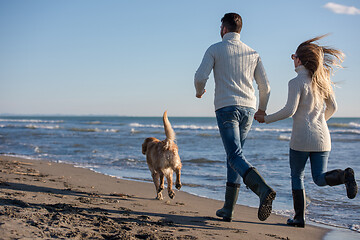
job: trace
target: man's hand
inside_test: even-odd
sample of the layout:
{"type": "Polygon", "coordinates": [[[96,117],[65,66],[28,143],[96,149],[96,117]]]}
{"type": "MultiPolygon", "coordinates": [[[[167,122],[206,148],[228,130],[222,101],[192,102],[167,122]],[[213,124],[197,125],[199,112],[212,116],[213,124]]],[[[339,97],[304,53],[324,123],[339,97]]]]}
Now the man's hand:
{"type": "Polygon", "coordinates": [[[196,94],[197,99],[198,98],[202,98],[202,97],[206,92],[205,88],[202,93],[203,94],[196,94]]]}
{"type": "Polygon", "coordinates": [[[255,121],[256,119],[259,123],[263,123],[265,122],[264,117],[266,116],[266,112],[262,110],[259,109],[255,114],[254,117],[255,121]]]}

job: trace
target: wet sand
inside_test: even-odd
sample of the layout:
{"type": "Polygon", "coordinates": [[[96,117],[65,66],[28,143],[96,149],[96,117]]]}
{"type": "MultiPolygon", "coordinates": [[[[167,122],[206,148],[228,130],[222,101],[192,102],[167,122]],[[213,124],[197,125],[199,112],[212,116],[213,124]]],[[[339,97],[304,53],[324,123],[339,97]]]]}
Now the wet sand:
{"type": "Polygon", "coordinates": [[[0,239],[47,239],[52,238],[75,239],[167,239],[222,239],[273,239],[322,239],[329,230],[324,228],[308,225],[303,229],[286,226],[286,218],[272,214],[266,221],[262,222],[257,219],[257,209],[238,205],[235,210],[235,216],[232,222],[225,222],[216,217],[215,211],[223,206],[223,202],[196,196],[180,191],[176,191],[175,199],[170,199],[164,191],[164,200],[160,201],[155,199],[155,189],[152,183],[135,182],[116,178],[97,173],[87,169],[79,168],[66,164],[4,156],[0,156],[0,239]]]}

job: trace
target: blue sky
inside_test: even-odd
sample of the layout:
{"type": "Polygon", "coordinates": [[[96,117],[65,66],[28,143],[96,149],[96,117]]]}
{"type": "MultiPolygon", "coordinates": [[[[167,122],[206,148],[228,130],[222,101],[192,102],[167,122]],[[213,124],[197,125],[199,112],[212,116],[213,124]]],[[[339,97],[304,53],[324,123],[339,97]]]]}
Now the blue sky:
{"type": "Polygon", "coordinates": [[[190,0],[178,1],[157,1],[135,0],[131,1],[57,0],[0,0],[0,114],[44,114],[87,115],[160,116],[166,108],[171,116],[214,116],[213,97],[213,79],[212,74],[207,85],[207,94],[201,99],[195,98],[193,78],[207,48],[212,44],[220,41],[220,18],[227,12],[237,12],[243,17],[243,29],[241,33],[241,40],[259,52],[265,66],[272,90],[267,112],[271,113],[283,107],[287,97],[287,82],[296,75],[290,56],[301,42],[310,38],[327,33],[332,34],[320,42],[345,51],[346,57],[343,69],[337,71],[332,80],[337,83],[336,93],[339,109],[335,116],[340,117],[360,117],[360,59],[360,0],[336,1],[309,0],[299,1],[229,1],[190,0]]]}

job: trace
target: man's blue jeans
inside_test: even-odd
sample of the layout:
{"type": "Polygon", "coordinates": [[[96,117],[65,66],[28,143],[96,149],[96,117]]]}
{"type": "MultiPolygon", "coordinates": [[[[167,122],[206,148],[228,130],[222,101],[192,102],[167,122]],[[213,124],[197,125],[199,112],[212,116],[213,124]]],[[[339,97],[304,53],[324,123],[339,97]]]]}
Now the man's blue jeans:
{"type": "Polygon", "coordinates": [[[304,189],[304,169],[308,158],[310,158],[312,177],[315,184],[319,186],[323,186],[327,185],[325,178],[325,174],[327,170],[327,164],[330,151],[318,152],[309,152],[297,151],[290,148],[290,165],[291,171],[292,189],[297,190],[304,189]]]}
{"type": "Polygon", "coordinates": [[[246,171],[253,166],[246,160],[246,159],[243,153],[243,147],[248,133],[251,127],[253,120],[255,112],[253,108],[244,107],[240,106],[229,106],[216,110],[216,116],[220,133],[227,156],[227,182],[232,183],[240,184],[241,177],[243,177],[246,171]]]}

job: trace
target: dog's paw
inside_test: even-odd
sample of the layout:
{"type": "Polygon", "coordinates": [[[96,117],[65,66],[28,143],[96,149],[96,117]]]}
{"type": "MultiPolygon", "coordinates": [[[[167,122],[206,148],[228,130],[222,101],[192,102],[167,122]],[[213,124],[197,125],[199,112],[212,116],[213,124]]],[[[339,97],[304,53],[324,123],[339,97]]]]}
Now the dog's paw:
{"type": "Polygon", "coordinates": [[[163,198],[162,193],[158,193],[156,199],[159,200],[163,200],[163,198]]]}
{"type": "Polygon", "coordinates": [[[182,185],[181,183],[177,184],[176,184],[175,188],[176,186],[176,189],[181,190],[179,189],[183,186],[182,185]]]}
{"type": "Polygon", "coordinates": [[[173,191],[169,191],[169,193],[168,193],[170,198],[173,199],[175,196],[175,192],[173,191]]]}

